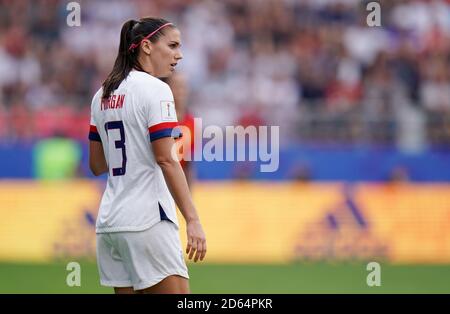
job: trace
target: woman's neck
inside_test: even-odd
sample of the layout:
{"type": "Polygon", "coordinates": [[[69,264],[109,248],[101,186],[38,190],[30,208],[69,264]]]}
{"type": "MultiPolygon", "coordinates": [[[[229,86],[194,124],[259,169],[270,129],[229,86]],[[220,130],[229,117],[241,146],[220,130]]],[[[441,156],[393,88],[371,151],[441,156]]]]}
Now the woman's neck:
{"type": "Polygon", "coordinates": [[[138,62],[140,66],[141,67],[135,68],[138,70],[143,71],[153,76],[154,76],[154,72],[153,67],[148,57],[143,57],[145,58],[138,57],[138,62]]]}

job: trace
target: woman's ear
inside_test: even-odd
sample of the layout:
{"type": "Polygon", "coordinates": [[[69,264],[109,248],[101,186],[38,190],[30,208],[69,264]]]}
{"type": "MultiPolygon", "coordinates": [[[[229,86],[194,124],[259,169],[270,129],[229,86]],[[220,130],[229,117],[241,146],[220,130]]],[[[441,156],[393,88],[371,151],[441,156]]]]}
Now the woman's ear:
{"type": "Polygon", "coordinates": [[[145,40],[141,43],[142,49],[143,50],[145,54],[150,55],[152,50],[151,42],[149,40],[145,40]]]}

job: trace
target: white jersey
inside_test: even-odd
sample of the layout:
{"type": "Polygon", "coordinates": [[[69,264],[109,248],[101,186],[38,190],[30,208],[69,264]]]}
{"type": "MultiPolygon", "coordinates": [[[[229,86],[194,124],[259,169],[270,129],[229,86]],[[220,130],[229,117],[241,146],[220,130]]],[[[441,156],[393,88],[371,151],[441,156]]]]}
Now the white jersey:
{"type": "Polygon", "coordinates": [[[96,224],[96,233],[131,231],[141,231],[149,228],[161,220],[168,219],[178,225],[175,203],[165,182],[162,171],[155,159],[150,142],[163,137],[172,136],[173,129],[177,124],[177,120],[173,96],[169,86],[160,80],[144,72],[133,70],[107,100],[101,101],[102,89],[98,90],[93,98],[91,106],[91,116],[89,140],[101,141],[109,169],[107,185],[102,198],[96,224]]]}

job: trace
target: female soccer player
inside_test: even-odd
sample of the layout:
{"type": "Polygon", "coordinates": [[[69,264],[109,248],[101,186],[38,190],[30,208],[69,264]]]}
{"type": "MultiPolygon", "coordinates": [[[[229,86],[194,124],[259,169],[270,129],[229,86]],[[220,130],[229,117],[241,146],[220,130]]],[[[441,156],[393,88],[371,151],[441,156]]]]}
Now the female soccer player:
{"type": "Polygon", "coordinates": [[[91,171],[96,175],[108,173],[107,186],[102,198],[96,223],[97,243],[97,260],[102,285],[114,287],[116,293],[189,293],[188,275],[179,237],[175,201],[186,221],[188,257],[196,262],[203,259],[206,253],[206,239],[197,213],[192,201],[186,180],[179,162],[171,154],[177,122],[173,96],[168,85],[159,79],[170,76],[182,56],[180,49],[180,32],[174,25],[162,19],[144,18],[138,21],[129,20],[122,27],[118,54],[111,72],[92,100],[91,109],[89,159],[91,171]]]}

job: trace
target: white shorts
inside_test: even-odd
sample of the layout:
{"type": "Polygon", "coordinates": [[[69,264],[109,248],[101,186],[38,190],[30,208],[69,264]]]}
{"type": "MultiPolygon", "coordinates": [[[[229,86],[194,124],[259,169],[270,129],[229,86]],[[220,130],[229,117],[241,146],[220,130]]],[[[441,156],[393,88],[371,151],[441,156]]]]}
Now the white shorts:
{"type": "Polygon", "coordinates": [[[171,222],[166,220],[162,220],[147,230],[135,232],[126,232],[104,233],[97,234],[97,260],[100,276],[100,281],[103,286],[118,287],[133,287],[134,290],[141,290],[152,286],[158,283],[170,275],[178,275],[189,279],[188,273],[181,246],[181,242],[176,225],[171,222]]]}

